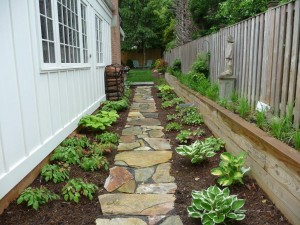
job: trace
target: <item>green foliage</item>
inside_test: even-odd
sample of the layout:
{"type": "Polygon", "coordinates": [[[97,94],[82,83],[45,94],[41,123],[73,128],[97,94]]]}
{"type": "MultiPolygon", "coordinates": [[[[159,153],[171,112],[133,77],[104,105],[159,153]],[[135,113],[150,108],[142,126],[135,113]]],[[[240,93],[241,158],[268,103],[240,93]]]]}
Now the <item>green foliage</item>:
{"type": "Polygon", "coordinates": [[[221,162],[219,163],[219,167],[212,169],[211,172],[214,175],[219,177],[218,179],[218,183],[223,186],[228,186],[234,183],[239,182],[243,184],[243,180],[242,180],[244,176],[250,169],[251,168],[244,168],[246,154],[242,152],[237,156],[235,156],[228,152],[224,152],[226,153],[221,154],[220,159],[221,157],[221,162]]]}
{"type": "Polygon", "coordinates": [[[178,131],[182,129],[182,127],[179,123],[175,122],[170,122],[172,123],[168,123],[166,126],[165,130],[169,132],[170,131],[178,131]]]}
{"type": "Polygon", "coordinates": [[[175,120],[179,117],[178,116],[177,114],[170,114],[166,116],[167,120],[170,121],[175,120]]]}
{"type": "Polygon", "coordinates": [[[85,171],[91,170],[90,171],[98,170],[102,168],[105,168],[103,169],[108,170],[109,166],[107,159],[103,156],[98,154],[95,154],[90,157],[83,157],[80,164],[81,168],[85,171]]]}
{"type": "Polygon", "coordinates": [[[168,65],[168,63],[163,59],[157,59],[154,64],[155,69],[157,69],[159,73],[165,73],[167,69],[168,65]]]}
{"type": "MultiPolygon", "coordinates": [[[[152,82],[156,81],[156,79],[153,75],[151,70],[147,69],[139,69],[137,70],[130,70],[128,74],[127,73],[127,77],[126,81],[129,82],[152,82]]],[[[126,94],[126,89],[125,92],[126,94]]]]}
{"type": "Polygon", "coordinates": [[[241,98],[238,100],[238,104],[237,111],[242,118],[246,119],[249,115],[251,111],[251,108],[249,104],[247,99],[245,98],[241,98]]]}
{"type": "Polygon", "coordinates": [[[179,59],[175,59],[172,66],[173,71],[177,71],[181,72],[181,60],[179,59]]]}
{"type": "Polygon", "coordinates": [[[223,148],[224,144],[225,144],[223,140],[219,139],[215,139],[214,137],[209,137],[211,138],[207,138],[203,141],[197,141],[192,144],[188,146],[186,145],[182,145],[176,148],[176,152],[181,155],[190,158],[192,163],[199,163],[205,160],[210,157],[212,157],[216,155],[216,151],[219,151],[222,146],[223,148]]]}
{"type": "Polygon", "coordinates": [[[78,125],[83,127],[86,128],[94,130],[105,130],[107,126],[108,127],[111,126],[112,123],[116,121],[119,116],[115,110],[111,110],[113,111],[100,111],[98,114],[94,115],[88,115],[81,118],[78,125]]]}
{"type": "Polygon", "coordinates": [[[191,131],[187,130],[183,130],[176,136],[176,140],[178,140],[180,144],[181,143],[187,143],[187,142],[191,137],[191,136],[193,133],[191,131]]]}
{"type": "Polygon", "coordinates": [[[124,98],[123,99],[116,101],[105,101],[103,104],[102,110],[105,111],[110,111],[112,110],[121,111],[128,108],[129,107],[129,103],[128,99],[124,98]]]}
{"type": "Polygon", "coordinates": [[[130,66],[128,67],[133,68],[133,60],[132,59],[128,59],[126,62],[126,66],[130,66]]]}
{"type": "Polygon", "coordinates": [[[90,201],[91,200],[93,199],[93,196],[96,190],[98,190],[98,188],[95,184],[89,183],[84,182],[81,178],[76,178],[68,181],[68,183],[62,188],[62,192],[65,201],[73,201],[77,203],[78,203],[80,198],[82,195],[88,197],[90,201]]]}
{"type": "Polygon", "coordinates": [[[266,115],[264,110],[260,111],[257,111],[255,115],[256,117],[256,123],[258,127],[262,129],[266,127],[267,125],[267,120],[266,115]]]}
{"type": "Polygon", "coordinates": [[[208,63],[209,59],[209,54],[203,55],[199,54],[195,62],[193,63],[192,68],[192,72],[195,73],[204,74],[206,78],[208,77],[209,73],[209,67],[208,63]]]}
{"type": "Polygon", "coordinates": [[[199,125],[203,123],[202,115],[199,113],[197,107],[191,106],[192,107],[187,107],[179,108],[179,111],[178,116],[181,117],[181,120],[183,124],[190,125],[199,125]]]}
{"type": "Polygon", "coordinates": [[[46,164],[47,165],[43,166],[41,173],[41,177],[42,175],[44,177],[46,182],[53,180],[54,183],[57,183],[62,182],[69,179],[69,172],[66,168],[58,166],[59,165],[52,164],[54,165],[46,164]]]}
{"type": "Polygon", "coordinates": [[[190,207],[189,205],[187,209],[189,217],[196,218],[200,218],[203,225],[212,225],[216,224],[223,223],[227,220],[235,220],[240,221],[245,218],[245,210],[241,210],[245,203],[245,199],[238,199],[236,195],[230,195],[230,189],[226,188],[222,190],[215,185],[201,191],[197,191],[193,190],[192,193],[192,203],[190,207]]]}
{"type": "Polygon", "coordinates": [[[20,203],[27,202],[27,207],[32,207],[33,209],[38,210],[39,206],[45,204],[50,201],[54,200],[58,200],[60,197],[56,194],[55,194],[50,191],[45,187],[35,188],[28,187],[28,188],[24,190],[17,200],[17,204],[22,204],[20,203]]]}
{"type": "Polygon", "coordinates": [[[293,139],[294,145],[297,150],[300,150],[300,131],[298,130],[296,131],[295,131],[293,135],[293,139]]]}
{"type": "Polygon", "coordinates": [[[210,99],[214,101],[216,101],[219,97],[219,87],[217,83],[215,83],[211,85],[210,86],[206,91],[205,95],[210,99]]]}
{"type": "Polygon", "coordinates": [[[50,161],[54,161],[55,160],[65,162],[71,164],[78,164],[80,163],[80,159],[82,156],[82,148],[78,147],[68,147],[58,146],[54,151],[50,158],[50,161]]]}
{"type": "Polygon", "coordinates": [[[179,104],[184,102],[182,99],[177,97],[178,98],[174,98],[171,100],[163,101],[161,106],[165,109],[166,108],[173,107],[179,104]]]}
{"type": "Polygon", "coordinates": [[[235,103],[237,103],[239,99],[239,95],[237,91],[236,90],[232,92],[230,97],[232,102],[235,103]]]}
{"type": "Polygon", "coordinates": [[[111,132],[104,132],[104,133],[97,135],[96,136],[96,140],[103,144],[111,143],[113,144],[117,144],[119,140],[119,135],[115,133],[111,132]]]}
{"type": "Polygon", "coordinates": [[[171,85],[166,84],[162,84],[155,87],[157,88],[159,92],[164,93],[169,93],[173,91],[173,87],[169,86],[171,85]]]}
{"type": "Polygon", "coordinates": [[[205,132],[203,129],[197,128],[198,129],[194,130],[192,134],[193,134],[193,136],[201,137],[202,136],[206,133],[205,132]]]}
{"type": "Polygon", "coordinates": [[[61,144],[61,146],[68,147],[75,147],[88,148],[90,145],[90,143],[87,137],[84,136],[84,137],[77,138],[75,137],[65,139],[61,144]]]}

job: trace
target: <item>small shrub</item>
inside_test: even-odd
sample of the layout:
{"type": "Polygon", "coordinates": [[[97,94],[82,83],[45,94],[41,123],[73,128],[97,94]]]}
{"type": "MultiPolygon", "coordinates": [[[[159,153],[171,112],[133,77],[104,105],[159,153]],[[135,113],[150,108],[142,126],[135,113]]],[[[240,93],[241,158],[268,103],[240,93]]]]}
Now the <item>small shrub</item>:
{"type": "Polygon", "coordinates": [[[89,141],[87,137],[82,137],[78,138],[74,137],[72,138],[68,138],[64,140],[61,144],[62,146],[67,147],[75,147],[88,148],[90,145],[89,141]]]}
{"type": "Polygon", "coordinates": [[[221,161],[219,167],[212,169],[211,172],[214,175],[219,177],[218,179],[218,183],[223,186],[228,186],[234,183],[239,182],[243,184],[242,180],[244,176],[250,169],[251,168],[247,168],[247,169],[243,167],[245,163],[245,157],[246,157],[245,153],[241,153],[237,156],[233,156],[230,152],[226,152],[220,155],[221,161]]]}
{"type": "Polygon", "coordinates": [[[181,63],[180,59],[175,59],[173,63],[172,69],[174,70],[172,71],[177,71],[181,72],[181,63]]]}
{"type": "Polygon", "coordinates": [[[206,90],[205,95],[206,96],[210,99],[214,101],[216,101],[218,99],[219,95],[219,88],[218,84],[214,83],[216,84],[213,84],[206,90]]]}
{"type": "Polygon", "coordinates": [[[46,204],[48,202],[53,200],[57,200],[60,198],[59,195],[53,193],[45,187],[35,188],[28,187],[28,188],[24,190],[17,200],[17,204],[22,204],[20,203],[27,202],[27,207],[32,207],[33,209],[38,210],[39,206],[42,205],[46,204]]]}
{"type": "Polygon", "coordinates": [[[169,86],[171,85],[166,84],[162,84],[158,86],[156,86],[159,91],[159,92],[164,93],[169,93],[173,91],[173,87],[169,86]]]}
{"type": "Polygon", "coordinates": [[[298,130],[296,131],[295,131],[293,135],[293,139],[294,145],[297,150],[300,150],[300,131],[298,130]]]}
{"type": "Polygon", "coordinates": [[[190,125],[199,125],[203,123],[204,122],[202,118],[202,115],[200,113],[196,112],[191,112],[189,113],[184,116],[183,116],[181,120],[183,124],[190,125]]]}
{"type": "Polygon", "coordinates": [[[172,123],[168,123],[166,126],[165,130],[169,132],[170,131],[178,131],[182,129],[182,127],[179,123],[175,122],[170,122],[172,123]]]}
{"type": "Polygon", "coordinates": [[[245,218],[245,210],[241,210],[245,203],[245,199],[238,199],[236,195],[230,195],[230,192],[228,188],[222,190],[216,186],[211,186],[205,190],[199,191],[192,191],[192,204],[187,209],[189,216],[193,218],[200,218],[203,225],[212,225],[216,224],[223,223],[227,220],[235,220],[240,221],[245,218]]]}
{"type": "Polygon", "coordinates": [[[237,91],[234,91],[232,92],[230,97],[232,102],[235,103],[237,103],[239,98],[239,95],[237,91]]]}
{"type": "Polygon", "coordinates": [[[162,108],[166,109],[164,108],[174,107],[174,106],[179,104],[184,102],[183,101],[181,98],[174,98],[171,100],[169,100],[162,102],[162,108]]]}
{"type": "Polygon", "coordinates": [[[168,121],[176,120],[178,117],[178,115],[176,114],[169,114],[171,115],[167,115],[166,117],[168,121]]]}
{"type": "Polygon", "coordinates": [[[50,161],[54,161],[55,160],[65,162],[71,164],[78,164],[80,163],[80,159],[82,156],[82,149],[79,147],[66,147],[60,146],[56,148],[50,158],[50,161]]]}
{"type": "Polygon", "coordinates": [[[54,164],[55,165],[46,164],[42,169],[41,174],[45,179],[46,182],[53,180],[54,183],[57,183],[62,182],[69,179],[69,172],[66,168],[62,167],[59,166],[54,164]]]}
{"type": "Polygon", "coordinates": [[[247,99],[243,98],[240,98],[238,102],[237,112],[238,112],[241,117],[245,119],[249,116],[251,108],[249,104],[247,99]]]}
{"type": "Polygon", "coordinates": [[[78,203],[81,196],[82,195],[83,195],[89,198],[89,200],[92,200],[95,192],[98,188],[95,184],[89,183],[84,182],[81,178],[76,178],[68,181],[68,183],[62,188],[62,192],[65,201],[73,201],[77,203],[78,203]]]}
{"type": "Polygon", "coordinates": [[[180,144],[181,143],[187,143],[187,142],[191,137],[191,136],[193,133],[191,131],[187,130],[183,130],[176,136],[176,140],[178,140],[180,144]]]}
{"type": "Polygon", "coordinates": [[[155,69],[157,69],[159,73],[165,73],[167,69],[168,65],[168,63],[163,59],[157,59],[154,64],[155,69]]]}
{"type": "Polygon", "coordinates": [[[200,137],[204,135],[205,133],[206,132],[202,129],[198,128],[192,132],[193,136],[200,137]]]}
{"type": "Polygon", "coordinates": [[[105,111],[110,111],[112,110],[121,111],[128,108],[129,107],[129,103],[127,99],[125,98],[122,99],[117,101],[105,101],[103,104],[102,110],[105,111]]]}
{"type": "Polygon", "coordinates": [[[103,156],[101,155],[97,155],[95,154],[90,157],[83,157],[81,163],[80,162],[80,167],[85,171],[91,171],[98,170],[102,168],[105,168],[103,169],[108,170],[109,166],[107,159],[103,156]]]}
{"type": "Polygon", "coordinates": [[[209,67],[208,63],[209,55],[204,55],[206,56],[200,55],[198,55],[197,60],[193,63],[192,67],[192,71],[196,73],[200,73],[204,74],[207,78],[208,77],[209,71],[209,67]]]}
{"type": "Polygon", "coordinates": [[[109,132],[104,132],[106,133],[101,133],[103,134],[96,135],[96,140],[103,144],[109,144],[107,143],[117,144],[119,140],[119,135],[115,133],[109,132]]]}
{"type": "Polygon", "coordinates": [[[257,111],[255,115],[256,117],[256,123],[258,127],[262,129],[266,127],[267,126],[267,122],[266,115],[264,110],[260,111],[257,111]]]}

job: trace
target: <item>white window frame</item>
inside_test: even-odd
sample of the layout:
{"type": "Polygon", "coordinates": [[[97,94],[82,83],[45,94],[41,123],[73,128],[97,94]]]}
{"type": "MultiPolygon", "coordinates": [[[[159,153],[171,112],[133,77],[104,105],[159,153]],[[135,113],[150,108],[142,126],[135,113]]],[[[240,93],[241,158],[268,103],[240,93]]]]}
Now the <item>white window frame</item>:
{"type": "Polygon", "coordinates": [[[104,29],[103,30],[104,24],[104,20],[99,14],[95,12],[94,17],[94,34],[95,42],[94,40],[95,48],[95,58],[96,66],[99,67],[103,67],[104,65],[104,50],[103,37],[104,37],[103,33],[104,29]],[[100,34],[101,32],[101,38],[100,45],[102,45],[102,51],[101,53],[99,50],[100,57],[102,52],[102,59],[99,63],[98,60],[98,56],[99,56],[97,52],[97,34],[96,23],[96,19],[97,17],[100,21],[101,25],[101,29],[100,34]]]}
{"type": "MultiPolygon", "coordinates": [[[[39,54],[40,68],[41,72],[45,71],[58,70],[63,70],[81,68],[90,68],[91,66],[90,61],[90,57],[89,57],[91,49],[90,40],[90,36],[89,26],[87,26],[88,46],[88,62],[84,64],[83,55],[82,30],[81,17],[81,1],[86,5],[86,12],[88,16],[90,12],[90,5],[86,1],[82,0],[77,0],[78,18],[79,33],[80,57],[80,63],[62,63],[61,60],[60,42],[59,29],[58,13],[57,0],[50,0],[52,8],[53,24],[54,45],[55,55],[55,63],[44,63],[43,54],[42,40],[41,29],[40,12],[39,5],[39,1],[36,1],[36,19],[38,27],[37,35],[38,35],[37,39],[39,43],[39,54]]],[[[91,17],[87,16],[87,24],[91,23],[90,22],[90,18],[91,17]]],[[[69,0],[72,1],[74,0],[69,0]]]]}

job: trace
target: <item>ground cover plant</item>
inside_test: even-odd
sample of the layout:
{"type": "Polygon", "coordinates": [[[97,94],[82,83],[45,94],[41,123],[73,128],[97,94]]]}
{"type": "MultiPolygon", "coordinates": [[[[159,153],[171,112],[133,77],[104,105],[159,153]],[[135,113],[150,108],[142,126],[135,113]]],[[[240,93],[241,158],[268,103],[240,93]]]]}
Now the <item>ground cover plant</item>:
{"type": "Polygon", "coordinates": [[[105,132],[103,133],[95,136],[96,140],[103,144],[109,144],[107,143],[117,144],[119,140],[119,135],[116,133],[109,132],[105,132]]]}
{"type": "Polygon", "coordinates": [[[46,164],[42,169],[41,174],[45,179],[46,182],[53,180],[54,183],[57,183],[62,182],[69,179],[69,173],[68,169],[62,166],[56,165],[57,164],[50,165],[52,164],[46,164]]]}

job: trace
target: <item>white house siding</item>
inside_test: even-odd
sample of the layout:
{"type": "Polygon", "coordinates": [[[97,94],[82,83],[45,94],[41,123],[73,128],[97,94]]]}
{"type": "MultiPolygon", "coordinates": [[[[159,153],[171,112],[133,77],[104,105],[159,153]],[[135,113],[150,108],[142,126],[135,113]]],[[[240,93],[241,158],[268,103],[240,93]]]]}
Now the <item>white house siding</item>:
{"type": "MultiPolygon", "coordinates": [[[[104,66],[111,63],[111,36],[110,27],[112,14],[110,9],[102,1],[92,0],[84,2],[88,5],[88,49],[91,56],[89,65],[73,67],[43,70],[40,49],[41,44],[38,0],[0,0],[0,7],[0,199],[4,196],[36,166],[69,134],[76,128],[79,120],[83,115],[93,112],[105,98],[104,77],[104,66]],[[95,28],[95,10],[103,22],[103,41],[104,53],[103,64],[96,64],[95,41],[95,34],[93,28],[95,28]]],[[[56,0],[51,0],[53,5],[56,5],[56,0]]]]}

